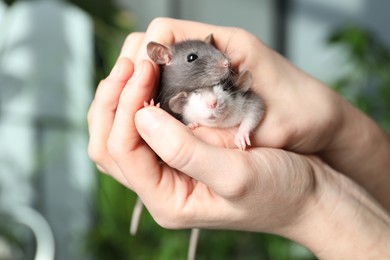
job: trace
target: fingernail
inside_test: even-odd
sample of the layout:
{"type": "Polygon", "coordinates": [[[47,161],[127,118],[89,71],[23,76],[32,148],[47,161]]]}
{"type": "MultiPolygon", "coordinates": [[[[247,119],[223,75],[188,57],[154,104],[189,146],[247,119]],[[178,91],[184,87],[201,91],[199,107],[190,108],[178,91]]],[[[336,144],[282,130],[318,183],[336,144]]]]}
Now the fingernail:
{"type": "Polygon", "coordinates": [[[137,114],[137,128],[140,132],[142,134],[148,137],[151,137],[156,134],[161,125],[162,120],[162,116],[156,109],[150,108],[152,109],[144,108],[146,109],[141,109],[137,114]]]}

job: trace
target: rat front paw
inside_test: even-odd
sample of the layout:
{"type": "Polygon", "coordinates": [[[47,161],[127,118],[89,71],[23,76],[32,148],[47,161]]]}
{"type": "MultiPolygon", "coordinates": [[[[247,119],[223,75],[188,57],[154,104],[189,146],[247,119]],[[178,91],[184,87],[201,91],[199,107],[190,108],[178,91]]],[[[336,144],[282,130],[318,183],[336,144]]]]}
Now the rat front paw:
{"type": "Polygon", "coordinates": [[[149,103],[146,101],[144,101],[144,107],[152,106],[156,106],[156,107],[160,108],[160,103],[158,103],[155,105],[154,99],[151,99],[150,103],[149,103]]]}
{"type": "Polygon", "coordinates": [[[197,123],[191,123],[187,125],[189,129],[190,128],[192,130],[193,130],[198,127],[199,127],[199,124],[197,123]]]}
{"type": "Polygon", "coordinates": [[[240,132],[236,134],[235,137],[234,141],[236,146],[241,150],[245,150],[247,146],[251,146],[250,137],[249,138],[249,133],[240,133],[240,132]]]}

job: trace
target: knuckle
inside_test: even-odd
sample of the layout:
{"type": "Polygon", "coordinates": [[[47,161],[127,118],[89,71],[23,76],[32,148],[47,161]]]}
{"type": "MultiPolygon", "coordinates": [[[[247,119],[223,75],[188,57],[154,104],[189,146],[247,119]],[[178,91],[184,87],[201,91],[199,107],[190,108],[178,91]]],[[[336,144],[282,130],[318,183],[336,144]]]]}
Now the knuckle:
{"type": "Polygon", "coordinates": [[[147,30],[149,31],[152,30],[157,30],[167,28],[169,27],[171,23],[171,19],[170,18],[162,17],[155,17],[150,23],[147,30]]]}
{"type": "Polygon", "coordinates": [[[195,210],[193,203],[188,203],[188,200],[175,200],[174,204],[169,203],[167,204],[163,202],[155,206],[157,207],[150,207],[150,212],[154,220],[162,227],[170,229],[181,229],[188,228],[193,223],[195,219],[198,219],[199,212],[195,210]]]}
{"type": "Polygon", "coordinates": [[[291,136],[295,135],[294,132],[295,132],[292,128],[286,127],[285,128],[276,130],[272,133],[272,140],[275,140],[275,147],[279,148],[286,147],[289,145],[290,140],[291,136]]]}
{"type": "Polygon", "coordinates": [[[92,123],[93,119],[94,104],[94,101],[92,101],[92,102],[89,109],[87,113],[87,120],[89,127],[92,123]]]}
{"type": "Polygon", "coordinates": [[[260,126],[261,130],[257,133],[258,135],[255,139],[259,141],[258,145],[263,146],[267,146],[275,148],[285,148],[289,146],[293,137],[297,135],[297,131],[295,130],[293,125],[286,119],[281,117],[279,118],[273,118],[268,125],[260,126]],[[282,125],[285,127],[280,127],[282,125]],[[268,130],[272,129],[272,131],[268,130]]]}
{"type": "Polygon", "coordinates": [[[144,33],[140,32],[134,32],[130,33],[130,34],[126,36],[125,41],[125,45],[130,44],[132,44],[134,42],[138,42],[138,41],[143,39],[144,35],[144,33]]]}
{"type": "Polygon", "coordinates": [[[130,154],[137,145],[130,143],[133,143],[133,141],[125,140],[125,137],[118,135],[110,135],[110,136],[107,141],[107,152],[114,161],[123,160],[128,160],[128,156],[130,156],[130,154]]]}
{"type": "Polygon", "coordinates": [[[93,99],[87,112],[87,122],[88,126],[90,129],[90,131],[96,118],[95,116],[96,108],[96,101],[97,100],[93,99]]]}
{"type": "Polygon", "coordinates": [[[230,183],[226,183],[225,188],[223,192],[223,196],[227,199],[229,200],[233,200],[244,197],[247,193],[249,189],[249,187],[248,182],[242,178],[234,178],[230,183]]]}
{"type": "Polygon", "coordinates": [[[259,40],[258,38],[248,31],[244,29],[240,28],[236,28],[237,31],[239,35],[249,41],[253,41],[258,42],[259,40]]]}
{"type": "Polygon", "coordinates": [[[164,214],[161,214],[157,216],[153,216],[153,217],[157,224],[164,228],[169,229],[183,229],[188,227],[189,225],[190,215],[189,215],[182,211],[179,212],[175,211],[165,211],[164,214]]]}
{"type": "Polygon", "coordinates": [[[152,38],[148,39],[157,41],[156,40],[163,44],[170,44],[175,41],[175,37],[173,31],[172,32],[173,24],[173,19],[169,18],[158,17],[153,20],[149,25],[147,31],[147,35],[152,38]]]}
{"type": "Polygon", "coordinates": [[[260,39],[250,32],[244,29],[235,27],[234,28],[236,34],[239,39],[245,39],[245,41],[249,44],[246,46],[251,46],[260,42],[261,42],[260,39]]]}
{"type": "MultiPolygon", "coordinates": [[[[221,187],[221,195],[227,199],[232,200],[239,199],[245,196],[250,191],[251,185],[253,185],[252,173],[250,170],[246,170],[244,175],[242,170],[236,171],[231,174],[229,178],[226,178],[224,182],[221,187]]],[[[244,169],[248,169],[248,165],[251,165],[251,162],[247,160],[245,156],[243,156],[242,160],[235,161],[235,165],[236,169],[244,169]]]]}
{"type": "Polygon", "coordinates": [[[88,155],[90,159],[96,163],[97,163],[97,154],[95,152],[95,148],[94,150],[91,144],[89,144],[88,147],[88,155]]]}
{"type": "Polygon", "coordinates": [[[184,227],[178,224],[178,222],[173,219],[175,218],[159,217],[154,217],[154,219],[158,225],[166,229],[179,229],[184,228],[184,227]]]}
{"type": "Polygon", "coordinates": [[[240,39],[245,39],[247,41],[258,40],[258,38],[256,37],[248,31],[242,28],[238,27],[229,27],[230,32],[235,38],[240,39]]]}
{"type": "MultiPolygon", "coordinates": [[[[167,150],[167,153],[165,157],[165,162],[172,167],[182,170],[190,165],[193,157],[194,156],[194,152],[192,149],[195,147],[187,144],[189,143],[185,142],[173,141],[171,144],[171,149],[167,150]]],[[[175,140],[180,140],[179,138],[175,140]]]]}
{"type": "Polygon", "coordinates": [[[104,162],[104,157],[102,155],[104,154],[100,148],[99,150],[96,146],[91,143],[88,146],[88,155],[91,160],[97,164],[102,164],[103,160],[104,162]]]}
{"type": "Polygon", "coordinates": [[[239,36],[239,37],[246,36],[248,35],[246,34],[250,34],[247,31],[239,27],[230,27],[230,28],[234,33],[235,34],[239,36]]]}

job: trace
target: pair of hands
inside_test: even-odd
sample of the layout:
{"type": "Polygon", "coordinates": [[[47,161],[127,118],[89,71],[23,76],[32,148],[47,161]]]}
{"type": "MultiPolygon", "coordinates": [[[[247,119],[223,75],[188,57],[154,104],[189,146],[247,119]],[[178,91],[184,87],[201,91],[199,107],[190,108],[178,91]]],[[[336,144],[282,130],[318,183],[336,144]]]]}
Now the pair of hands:
{"type": "Polygon", "coordinates": [[[88,115],[90,135],[89,154],[101,170],[136,192],[157,222],[166,228],[190,228],[195,227],[218,228],[270,232],[294,239],[310,247],[309,237],[301,238],[302,226],[313,214],[313,209],[325,197],[332,197],[330,202],[339,200],[341,192],[345,187],[355,190],[352,183],[329,167],[316,157],[302,154],[322,154],[324,158],[343,170],[342,159],[337,159],[347,145],[343,139],[346,120],[344,111],[348,105],[330,89],[300,71],[249,33],[237,28],[220,27],[186,21],[159,18],[152,22],[146,33],[134,33],[129,35],[124,45],[119,59],[109,76],[100,83],[88,115]],[[253,147],[245,152],[234,149],[234,136],[236,129],[219,129],[199,128],[192,131],[162,110],[155,107],[143,107],[144,101],[148,101],[153,97],[159,76],[158,66],[147,60],[146,47],[148,42],[155,41],[165,45],[185,39],[203,38],[210,33],[214,34],[218,48],[225,51],[230,57],[234,68],[251,70],[254,82],[253,89],[266,101],[266,115],[251,140],[253,147]],[[328,195],[324,196],[324,191],[330,191],[328,195]],[[163,160],[162,164],[156,154],[163,160]]]}

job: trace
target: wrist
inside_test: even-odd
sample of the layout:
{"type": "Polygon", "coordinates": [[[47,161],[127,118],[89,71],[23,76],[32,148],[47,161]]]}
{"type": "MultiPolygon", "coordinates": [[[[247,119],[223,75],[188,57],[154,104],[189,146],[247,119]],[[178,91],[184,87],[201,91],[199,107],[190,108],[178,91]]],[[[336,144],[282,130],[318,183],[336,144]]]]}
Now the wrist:
{"type": "Polygon", "coordinates": [[[389,194],[390,186],[390,175],[387,173],[390,168],[390,140],[386,133],[369,117],[347,102],[340,98],[340,112],[341,117],[339,129],[334,136],[333,140],[321,154],[321,157],[336,170],[342,172],[362,186],[370,193],[388,210],[390,210],[390,198],[389,194]]]}
{"type": "Polygon", "coordinates": [[[316,188],[313,192],[312,196],[308,199],[307,205],[299,221],[292,227],[283,231],[283,235],[305,246],[321,259],[382,259],[390,256],[390,250],[388,246],[388,241],[390,241],[390,219],[385,210],[362,189],[346,177],[323,164],[317,159],[312,160],[316,184],[316,188]]]}

